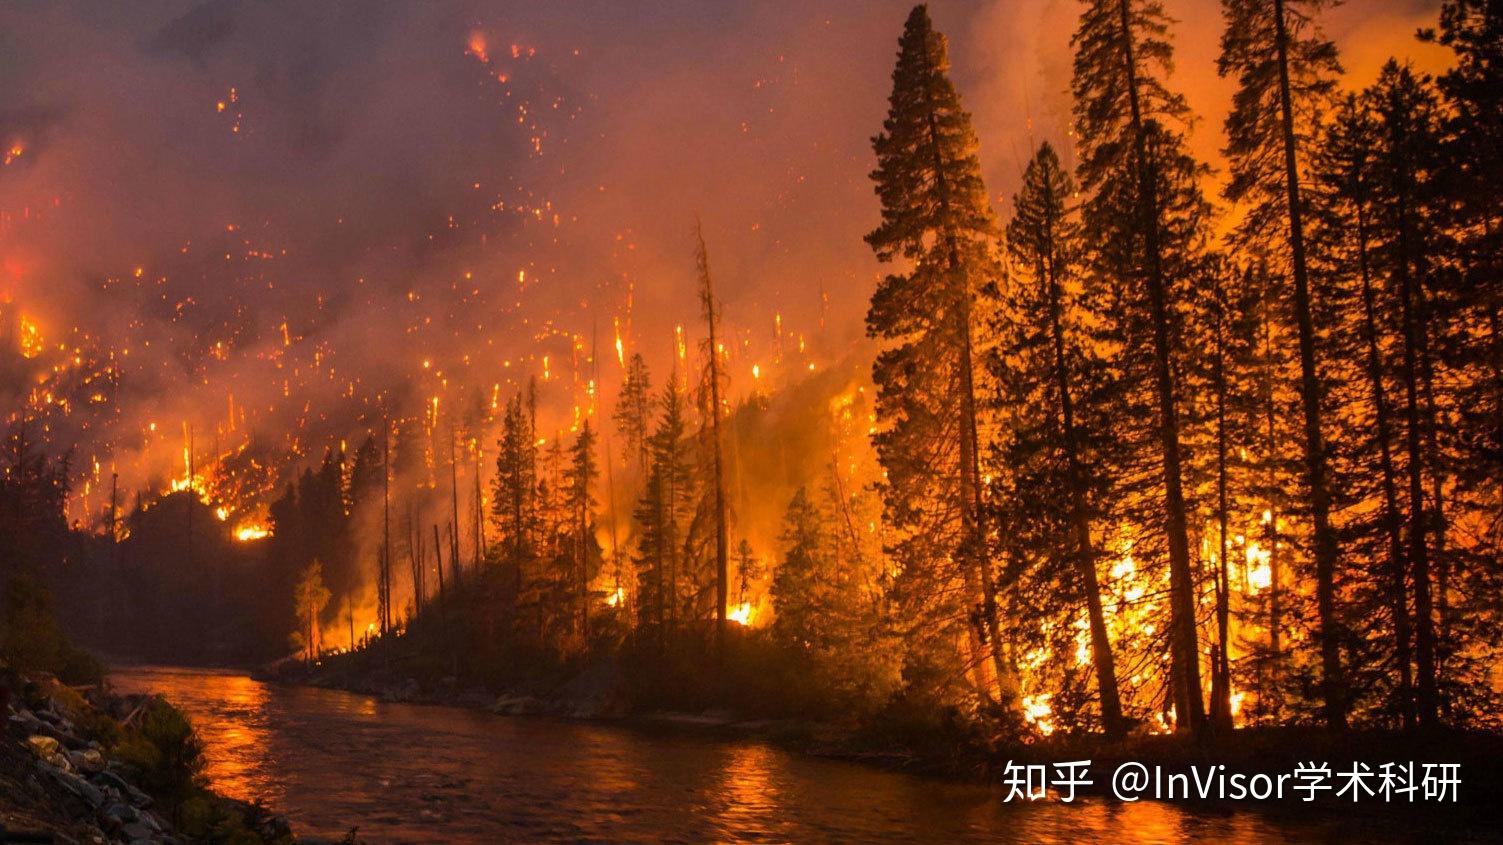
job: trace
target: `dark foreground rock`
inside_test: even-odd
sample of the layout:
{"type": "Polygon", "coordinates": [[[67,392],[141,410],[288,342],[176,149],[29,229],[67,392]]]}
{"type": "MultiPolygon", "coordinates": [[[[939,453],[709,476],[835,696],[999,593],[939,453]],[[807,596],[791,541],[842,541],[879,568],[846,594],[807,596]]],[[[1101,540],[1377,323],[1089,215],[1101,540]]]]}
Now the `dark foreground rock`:
{"type": "MultiPolygon", "coordinates": [[[[131,845],[185,843],[199,839],[179,829],[170,812],[140,784],[140,773],[112,753],[107,741],[127,735],[152,700],[147,696],[119,696],[100,688],[73,689],[49,677],[29,677],[0,667],[0,712],[5,718],[4,734],[0,738],[0,841],[33,841],[67,843],[127,843],[131,845]]],[[[238,837],[228,841],[297,842],[286,820],[255,806],[231,801],[199,788],[195,797],[198,816],[208,815],[216,830],[232,831],[238,837]]]]}

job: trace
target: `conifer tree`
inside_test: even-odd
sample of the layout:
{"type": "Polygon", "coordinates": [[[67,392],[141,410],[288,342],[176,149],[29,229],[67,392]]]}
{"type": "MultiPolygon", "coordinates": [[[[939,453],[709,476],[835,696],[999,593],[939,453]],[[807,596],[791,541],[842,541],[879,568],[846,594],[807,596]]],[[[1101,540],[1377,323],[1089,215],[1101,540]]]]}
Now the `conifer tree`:
{"type": "Polygon", "coordinates": [[[1123,392],[1118,411],[1131,420],[1146,411],[1154,422],[1151,430],[1135,431],[1124,425],[1122,436],[1157,454],[1162,500],[1159,518],[1170,573],[1170,647],[1172,687],[1178,726],[1198,732],[1206,723],[1200,681],[1195,582],[1190,560],[1177,371],[1183,353],[1179,329],[1188,288],[1203,276],[1209,211],[1197,184],[1205,169],[1188,155],[1183,137],[1169,125],[1189,119],[1184,98],[1168,89],[1161,78],[1172,57],[1167,18],[1160,0],[1089,0],[1072,40],[1075,51],[1073,81],[1075,136],[1080,140],[1078,178],[1088,197],[1082,217],[1090,269],[1115,286],[1111,303],[1123,392]]]}
{"type": "Polygon", "coordinates": [[[1086,385],[1099,375],[1099,367],[1089,359],[1074,300],[1082,292],[1078,278],[1079,226],[1068,203],[1076,188],[1048,143],[1041,146],[1025,170],[1023,187],[1013,200],[1013,217],[1006,229],[1008,250],[1014,265],[1005,308],[996,330],[1003,336],[996,365],[1004,390],[998,401],[1018,418],[1005,435],[999,462],[1018,478],[1008,508],[1029,509],[1032,518],[1019,521],[1031,541],[1043,549],[1044,567],[1063,564],[1062,572],[1037,573],[1074,603],[1077,598],[1085,603],[1103,727],[1109,735],[1118,736],[1126,729],[1097,573],[1098,553],[1092,527],[1103,490],[1101,475],[1105,467],[1097,452],[1103,420],[1086,395],[1086,385]]]}
{"type": "Polygon", "coordinates": [[[1394,694],[1385,697],[1405,729],[1414,723],[1413,648],[1410,601],[1392,392],[1393,339],[1388,316],[1396,311],[1389,290],[1374,268],[1375,220],[1374,152],[1378,145],[1378,125],[1366,102],[1354,94],[1342,99],[1324,135],[1315,164],[1315,235],[1320,275],[1349,323],[1358,327],[1336,350],[1348,363],[1353,385],[1343,396],[1349,422],[1339,486],[1357,514],[1370,513],[1371,517],[1352,519],[1346,529],[1355,557],[1383,561],[1383,575],[1370,591],[1376,596],[1372,615],[1388,615],[1389,660],[1394,676],[1394,694]],[[1377,508],[1360,506],[1376,498],[1377,508]]]}
{"type": "Polygon", "coordinates": [[[887,517],[899,538],[893,547],[911,603],[929,620],[979,619],[969,633],[950,625],[921,625],[923,635],[986,642],[1006,710],[1017,712],[1015,676],[1003,643],[980,474],[975,372],[974,303],[981,286],[996,283],[1001,271],[995,252],[998,230],[982,178],[972,122],[950,80],[946,40],[932,25],[925,5],[914,7],[901,38],[888,116],[873,143],[879,165],[872,175],[882,207],[882,223],[865,237],[881,262],[903,261],[905,267],[880,281],[867,316],[868,335],[886,342],[872,369],[878,392],[876,408],[881,428],[873,438],[886,478],[887,517]],[[958,606],[943,607],[943,596],[958,606]]]}
{"type": "Polygon", "coordinates": [[[650,463],[648,441],[651,425],[652,390],[647,365],[641,353],[634,353],[628,361],[626,374],[619,394],[613,419],[623,439],[623,458],[629,462],[635,460],[639,471],[645,474],[650,463]]]}
{"type": "MultiPolygon", "coordinates": [[[[1497,186],[1503,183],[1503,4],[1493,0],[1447,0],[1442,6],[1439,31],[1424,31],[1421,36],[1451,48],[1457,61],[1436,82],[1445,99],[1443,166],[1454,238],[1456,324],[1474,327],[1456,345],[1454,356],[1465,372],[1459,380],[1457,403],[1467,452],[1458,465],[1461,493],[1478,499],[1477,507],[1491,510],[1490,522],[1503,525],[1496,515],[1503,507],[1503,204],[1498,203],[1497,186]]],[[[1489,554],[1497,558],[1502,539],[1496,530],[1488,537],[1489,554]]]]}
{"type": "Polygon", "coordinates": [[[532,453],[535,449],[524,414],[521,396],[509,400],[503,417],[498,446],[496,478],[493,483],[492,516],[499,540],[510,560],[515,566],[532,555],[530,527],[533,519],[530,509],[530,499],[534,481],[531,473],[532,453]]]}
{"type": "Polygon", "coordinates": [[[635,565],[640,575],[638,610],[644,624],[656,627],[660,638],[676,626],[679,614],[682,542],[692,503],[692,469],[684,445],[687,429],[683,397],[678,378],[673,375],[659,392],[659,420],[649,440],[651,463],[644,491],[635,512],[640,531],[635,565]]]}
{"type": "Polygon", "coordinates": [[[1226,22],[1219,65],[1221,75],[1235,75],[1240,84],[1226,122],[1227,154],[1232,176],[1224,192],[1231,202],[1246,204],[1236,244],[1273,271],[1276,279],[1292,281],[1290,304],[1298,338],[1306,488],[1312,525],[1325,722],[1334,729],[1346,725],[1347,693],[1342,671],[1335,588],[1339,551],[1331,518],[1331,491],[1320,402],[1322,393],[1309,275],[1305,225],[1307,210],[1303,173],[1308,171],[1308,148],[1339,71],[1334,45],[1320,35],[1312,20],[1323,0],[1223,0],[1226,22]]]}
{"type": "Polygon", "coordinates": [[[583,422],[569,452],[569,465],[566,483],[567,508],[571,521],[569,532],[572,541],[578,621],[579,630],[588,636],[588,591],[590,579],[590,551],[594,543],[594,516],[596,505],[594,489],[599,477],[599,468],[594,455],[596,437],[588,419],[583,422]]]}
{"type": "Polygon", "coordinates": [[[1374,160],[1375,224],[1376,241],[1373,256],[1387,277],[1397,308],[1399,367],[1409,512],[1407,549],[1414,603],[1416,715],[1420,725],[1433,725],[1439,720],[1438,651],[1434,594],[1436,567],[1444,567],[1444,552],[1439,539],[1443,535],[1444,513],[1439,494],[1442,484],[1433,441],[1437,421],[1433,401],[1431,300],[1441,235],[1433,183],[1438,167],[1437,104],[1434,89],[1409,69],[1390,60],[1367,95],[1378,122],[1374,160]]]}

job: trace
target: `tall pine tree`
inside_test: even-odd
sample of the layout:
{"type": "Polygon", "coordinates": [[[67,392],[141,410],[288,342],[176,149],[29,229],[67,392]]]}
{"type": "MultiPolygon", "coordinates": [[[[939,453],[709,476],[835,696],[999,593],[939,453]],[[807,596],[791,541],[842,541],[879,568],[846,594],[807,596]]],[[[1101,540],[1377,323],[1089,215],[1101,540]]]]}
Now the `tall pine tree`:
{"type": "Polygon", "coordinates": [[[1078,178],[1088,196],[1082,217],[1090,269],[1112,283],[1118,367],[1125,392],[1119,410],[1130,419],[1145,411],[1154,422],[1150,430],[1121,432],[1145,453],[1157,453],[1161,493],[1158,521],[1168,559],[1170,587],[1170,650],[1173,696],[1178,727],[1199,731],[1205,724],[1205,709],[1200,682],[1195,579],[1190,560],[1178,373],[1183,352],[1181,329],[1183,304],[1204,272],[1208,208],[1197,185],[1205,169],[1188,155],[1182,133],[1170,127],[1189,118],[1184,98],[1168,89],[1162,78],[1171,61],[1172,48],[1167,38],[1169,21],[1159,0],[1089,0],[1072,40],[1075,50],[1073,81],[1075,136],[1080,140],[1078,178]]]}
{"type": "Polygon", "coordinates": [[[881,262],[904,261],[904,271],[885,276],[874,292],[867,318],[868,335],[886,342],[873,367],[880,429],[873,439],[886,476],[887,517],[899,538],[893,548],[910,599],[933,624],[921,625],[924,634],[972,638],[974,653],[987,644],[1005,710],[1017,711],[1016,681],[1003,643],[978,454],[978,416],[975,381],[974,301],[981,286],[996,282],[1001,272],[995,252],[998,230],[982,178],[971,120],[950,80],[946,40],[933,28],[925,5],[913,8],[901,37],[888,116],[873,143],[879,165],[872,175],[882,207],[882,223],[866,237],[881,262]],[[969,633],[954,626],[968,617],[978,620],[969,633]]]}
{"type": "Polygon", "coordinates": [[[1019,525],[1043,553],[1040,577],[1072,600],[1085,603],[1102,723],[1108,735],[1120,735],[1126,728],[1097,571],[1100,553],[1092,532],[1104,486],[1101,478],[1106,463],[1097,459],[1104,420],[1091,400],[1089,386],[1101,370],[1088,354],[1089,339],[1077,322],[1080,313],[1074,302],[1082,292],[1078,276],[1079,226],[1069,202],[1076,189],[1050,144],[1043,144],[1025,169],[1023,187],[1013,200],[1013,216],[1006,230],[1008,251],[1014,264],[997,330],[1003,336],[996,365],[1004,388],[999,402],[1018,418],[1005,436],[998,462],[1017,478],[1007,508],[1038,511],[1019,525]]]}
{"type": "Polygon", "coordinates": [[[1325,722],[1334,729],[1346,725],[1347,693],[1342,670],[1335,587],[1339,550],[1331,518],[1331,492],[1321,407],[1321,384],[1310,285],[1305,226],[1308,205],[1301,173],[1308,170],[1308,148],[1339,71],[1334,44],[1321,36],[1311,20],[1323,0],[1223,0],[1226,22],[1219,65],[1222,75],[1236,75],[1239,85],[1226,125],[1231,178],[1224,192],[1229,200],[1247,205],[1236,240],[1240,247],[1272,270],[1275,278],[1292,282],[1291,308],[1299,345],[1300,393],[1303,419],[1305,484],[1312,529],[1325,722]]]}

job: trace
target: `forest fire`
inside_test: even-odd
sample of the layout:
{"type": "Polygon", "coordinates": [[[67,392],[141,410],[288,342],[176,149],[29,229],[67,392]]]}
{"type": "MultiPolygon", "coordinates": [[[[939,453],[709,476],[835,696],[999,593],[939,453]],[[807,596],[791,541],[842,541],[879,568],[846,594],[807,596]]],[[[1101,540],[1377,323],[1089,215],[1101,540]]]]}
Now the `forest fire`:
{"type": "Polygon", "coordinates": [[[237,540],[241,542],[250,542],[263,539],[272,535],[270,529],[262,525],[254,524],[241,525],[235,529],[234,535],[237,540]]]}
{"type": "MultiPolygon", "coordinates": [[[[40,572],[77,630],[164,662],[294,664],[358,676],[377,663],[413,668],[411,688],[498,684],[565,690],[583,666],[664,711],[742,701],[879,731],[951,731],[989,749],[1167,733],[1219,739],[1241,729],[1499,729],[1503,479],[1503,216],[1484,186],[1503,178],[1496,141],[1499,12],[1451,0],[1416,40],[1413,8],[1385,0],[1363,13],[1310,0],[1228,0],[1181,23],[1147,0],[1068,4],[748,10],[700,21],[659,27],[479,4],[465,13],[393,8],[363,28],[322,7],[289,15],[233,0],[222,7],[82,28],[119,77],[110,97],[87,78],[82,47],[19,56],[14,101],[0,104],[0,395],[5,398],[3,466],[0,575],[40,572]],[[991,54],[999,20],[1035,49],[991,54]],[[1173,42],[1195,48],[1170,75],[1173,42]]],[[[40,43],[70,13],[0,12],[40,43]]]]}

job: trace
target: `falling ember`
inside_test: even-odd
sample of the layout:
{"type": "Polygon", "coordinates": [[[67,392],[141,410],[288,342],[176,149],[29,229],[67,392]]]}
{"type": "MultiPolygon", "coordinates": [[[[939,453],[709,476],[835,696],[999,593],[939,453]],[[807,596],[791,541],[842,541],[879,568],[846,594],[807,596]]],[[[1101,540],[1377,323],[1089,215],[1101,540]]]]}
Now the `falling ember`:
{"type": "Polygon", "coordinates": [[[466,53],[473,56],[481,62],[487,64],[490,60],[487,48],[487,41],[484,34],[478,31],[474,31],[469,34],[466,53]]]}

